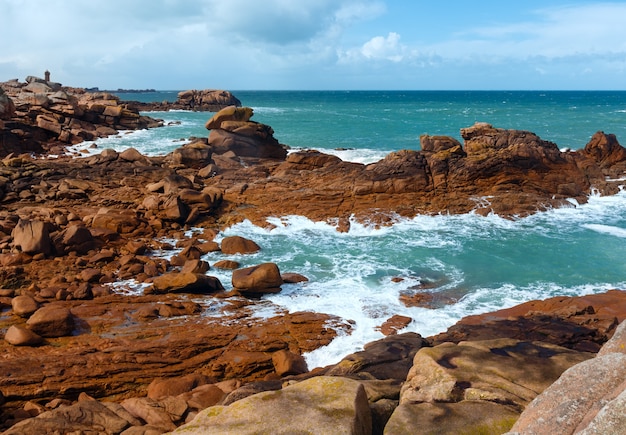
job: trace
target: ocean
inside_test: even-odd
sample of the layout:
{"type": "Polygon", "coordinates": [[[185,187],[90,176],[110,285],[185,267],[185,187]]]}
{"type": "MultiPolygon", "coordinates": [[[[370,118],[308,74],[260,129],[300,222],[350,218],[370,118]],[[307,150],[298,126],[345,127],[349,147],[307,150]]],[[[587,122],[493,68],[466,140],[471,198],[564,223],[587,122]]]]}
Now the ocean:
{"type": "MultiPolygon", "coordinates": [[[[348,233],[338,232],[333,225],[296,216],[276,216],[270,219],[272,230],[245,222],[226,229],[217,238],[238,234],[253,239],[263,248],[257,254],[228,256],[213,252],[204,258],[211,263],[228,257],[246,266],[275,261],[282,272],[297,272],[310,278],[308,283],[283,285],[281,293],[266,296],[257,303],[256,315],[266,317],[285,311],[315,311],[339,316],[353,326],[351,334],[339,336],[329,345],[305,355],[310,368],[336,363],[350,352],[361,350],[364,344],[384,337],[377,327],[394,314],[408,316],[413,320],[402,332],[413,331],[427,336],[442,332],[463,317],[509,307],[530,300],[560,295],[575,296],[626,287],[626,190],[605,198],[592,193],[587,204],[571,203],[571,207],[556,209],[513,220],[492,215],[484,217],[473,214],[420,216],[409,219],[398,218],[393,225],[381,228],[354,221],[348,233]],[[406,307],[399,297],[425,291],[441,296],[441,302],[433,308],[406,307]]],[[[581,149],[597,130],[613,133],[626,144],[626,92],[505,91],[232,91],[245,105],[254,108],[253,120],[271,125],[278,140],[295,150],[312,148],[337,155],[345,160],[368,163],[400,149],[419,149],[419,135],[425,134],[454,136],[461,141],[459,130],[481,120],[497,127],[531,131],[563,148],[581,149]]],[[[167,154],[192,137],[207,137],[204,125],[212,113],[174,111],[148,113],[167,122],[167,127],[120,134],[97,142],[96,153],[105,148],[124,149],[133,146],[146,155],[167,154]]],[[[176,91],[144,94],[119,94],[122,99],[150,101],[176,100],[176,91]]],[[[231,285],[229,271],[210,270],[228,289],[231,285]]],[[[206,298],[207,315],[216,315],[219,302],[206,298]]],[[[80,144],[82,150],[91,144],[80,144]]]]}

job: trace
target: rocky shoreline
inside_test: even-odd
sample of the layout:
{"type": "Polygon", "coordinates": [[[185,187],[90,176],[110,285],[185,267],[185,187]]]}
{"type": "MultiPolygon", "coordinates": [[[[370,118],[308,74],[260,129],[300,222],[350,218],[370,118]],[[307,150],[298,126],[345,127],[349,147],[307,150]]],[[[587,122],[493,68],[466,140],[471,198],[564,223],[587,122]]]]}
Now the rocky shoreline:
{"type": "MultiPolygon", "coordinates": [[[[564,152],[530,132],[505,130],[481,123],[462,130],[463,144],[444,136],[422,136],[422,152],[400,151],[368,166],[312,151],[291,153],[274,138],[271,127],[252,121],[252,109],[228,105],[208,121],[209,137],[190,142],[166,156],[147,157],[131,149],[120,153],[110,150],[79,159],[64,154],[65,146],[125,129],[158,127],[162,123],[139,114],[138,108],[104,95],[91,95],[32,79],[26,84],[2,84],[0,96],[0,265],[0,349],[1,428],[7,433],[93,433],[154,434],[177,430],[189,433],[292,433],[309,429],[313,433],[434,433],[575,433],[606,433],[593,428],[620,428],[626,417],[618,411],[624,399],[626,292],[619,290],[576,298],[554,298],[465,319],[434,338],[399,332],[409,320],[394,315],[381,328],[387,337],[327,368],[309,368],[301,355],[329,343],[339,330],[350,331],[348,320],[312,312],[282,313],[264,320],[251,312],[262,294],[279,291],[283,283],[307,280],[270,262],[243,269],[233,262],[209,264],[201,258],[208,252],[251,253],[263,247],[237,236],[214,241],[218,231],[244,219],[265,226],[267,216],[298,214],[317,220],[339,219],[338,229],[348,230],[351,217],[387,225],[393,214],[410,217],[420,213],[495,213],[510,217],[585,201],[593,187],[603,194],[615,194],[626,171],[626,151],[613,135],[597,132],[583,150],[564,152]],[[232,269],[232,292],[210,274],[212,268],[232,269]],[[549,397],[567,397],[577,411],[566,415],[549,397]],[[597,379],[591,372],[618,374],[597,379]]],[[[428,291],[405,303],[429,305],[428,291]]]]}

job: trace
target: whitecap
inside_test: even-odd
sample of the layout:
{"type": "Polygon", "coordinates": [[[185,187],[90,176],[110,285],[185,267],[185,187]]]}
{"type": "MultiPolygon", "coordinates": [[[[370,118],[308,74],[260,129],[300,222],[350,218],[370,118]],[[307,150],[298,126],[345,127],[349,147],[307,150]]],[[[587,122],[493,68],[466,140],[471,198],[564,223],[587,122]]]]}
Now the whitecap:
{"type": "Polygon", "coordinates": [[[583,224],[582,227],[586,228],[591,230],[602,234],[606,234],[621,238],[626,238],[626,229],[615,226],[610,225],[596,224],[583,224]]]}

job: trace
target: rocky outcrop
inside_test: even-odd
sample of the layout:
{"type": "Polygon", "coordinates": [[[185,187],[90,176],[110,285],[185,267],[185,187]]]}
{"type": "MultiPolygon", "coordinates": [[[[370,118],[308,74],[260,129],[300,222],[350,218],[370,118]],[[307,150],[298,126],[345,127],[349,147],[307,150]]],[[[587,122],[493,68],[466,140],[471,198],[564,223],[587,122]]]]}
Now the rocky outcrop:
{"type": "Polygon", "coordinates": [[[113,95],[106,93],[88,93],[82,89],[61,87],[61,85],[30,76],[24,84],[16,80],[0,83],[6,94],[0,95],[0,106],[3,112],[4,126],[0,150],[0,157],[13,153],[29,152],[63,154],[64,146],[115,134],[120,130],[139,129],[160,126],[162,122],[139,114],[137,110],[130,108],[113,95]]]}
{"type": "Polygon", "coordinates": [[[232,106],[241,107],[241,102],[231,92],[224,90],[205,89],[203,90],[188,90],[179,92],[175,102],[166,102],[168,101],[147,103],[135,101],[125,101],[128,106],[140,111],[155,111],[184,110],[204,112],[217,112],[225,107],[232,106]]]}
{"type": "Polygon", "coordinates": [[[230,151],[239,157],[248,157],[270,159],[284,159],[287,154],[286,148],[273,137],[274,130],[269,126],[249,120],[253,116],[253,111],[250,107],[241,108],[230,106],[215,114],[206,124],[207,129],[211,130],[209,137],[209,145],[215,154],[222,155],[230,151]]]}
{"type": "Polygon", "coordinates": [[[501,433],[509,429],[525,406],[539,393],[555,381],[562,372],[574,365],[591,357],[593,355],[539,342],[528,342],[508,339],[469,341],[457,344],[446,343],[430,348],[422,348],[415,355],[412,367],[402,388],[399,407],[395,410],[385,428],[385,434],[409,434],[419,427],[422,433],[451,433],[468,432],[501,433]]]}
{"type": "MultiPolygon", "coordinates": [[[[624,149],[609,135],[597,133],[585,150],[561,152],[554,143],[544,141],[531,132],[495,128],[488,124],[478,124],[461,131],[465,143],[461,144],[454,139],[440,136],[421,136],[422,151],[401,151],[390,154],[381,161],[367,165],[345,162],[336,157],[313,151],[293,152],[281,161],[278,154],[261,164],[233,145],[231,149],[238,160],[217,158],[215,149],[213,158],[217,167],[216,175],[207,182],[224,190],[224,200],[230,205],[225,211],[229,218],[248,219],[263,226],[266,216],[304,215],[314,220],[340,217],[340,228],[344,228],[350,216],[386,223],[392,214],[411,217],[421,213],[494,213],[505,216],[525,215],[553,207],[571,206],[570,200],[585,203],[592,187],[604,194],[615,194],[619,189],[617,180],[624,176],[624,149]]],[[[243,109],[238,109],[238,117],[249,114],[243,109]]],[[[240,121],[224,121],[219,125],[233,123],[237,126],[240,121]]],[[[225,142],[214,142],[218,148],[225,142]]]]}
{"type": "Polygon", "coordinates": [[[582,351],[597,352],[614,332],[617,325],[626,319],[626,291],[611,290],[605,293],[588,295],[579,297],[555,297],[540,301],[531,301],[514,307],[480,315],[465,317],[446,331],[431,338],[431,343],[436,345],[446,342],[459,342],[467,340],[485,340],[508,337],[523,340],[537,340],[582,351]]]}

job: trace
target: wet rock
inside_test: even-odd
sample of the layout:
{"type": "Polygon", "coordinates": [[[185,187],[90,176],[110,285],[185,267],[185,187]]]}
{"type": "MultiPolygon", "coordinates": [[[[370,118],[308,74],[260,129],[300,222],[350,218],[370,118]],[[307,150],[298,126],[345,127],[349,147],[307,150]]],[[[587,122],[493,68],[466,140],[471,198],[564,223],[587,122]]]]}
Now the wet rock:
{"type": "Polygon", "coordinates": [[[282,272],[281,277],[285,283],[295,284],[296,283],[307,282],[310,280],[305,276],[300,274],[294,273],[283,273],[282,272]]]}
{"type": "Polygon", "coordinates": [[[253,241],[239,236],[228,236],[223,239],[221,243],[221,249],[223,253],[227,255],[240,254],[248,254],[252,253],[257,252],[261,249],[260,246],[253,241]]]}
{"type": "Polygon", "coordinates": [[[400,330],[411,324],[412,318],[406,316],[398,315],[394,315],[377,328],[386,336],[397,334],[398,330],[400,330]]]}
{"type": "Polygon", "coordinates": [[[234,288],[242,292],[258,294],[269,293],[275,293],[280,291],[280,287],[283,283],[278,266],[273,263],[264,263],[259,265],[235,270],[232,275],[232,284],[234,288]]]}

